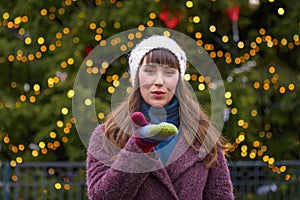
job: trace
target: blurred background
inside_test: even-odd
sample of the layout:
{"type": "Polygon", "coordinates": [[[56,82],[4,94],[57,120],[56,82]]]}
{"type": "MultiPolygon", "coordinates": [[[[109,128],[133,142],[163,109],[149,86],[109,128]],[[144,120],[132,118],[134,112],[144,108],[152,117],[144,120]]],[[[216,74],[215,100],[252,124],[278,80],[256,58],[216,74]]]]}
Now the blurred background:
{"type": "MultiPolygon", "coordinates": [[[[228,159],[231,164],[233,181],[236,181],[236,198],[247,199],[267,199],[265,195],[276,194],[279,199],[297,199],[296,188],[300,187],[300,135],[300,59],[299,55],[300,11],[300,0],[189,0],[185,1],[167,0],[151,0],[141,1],[125,0],[65,0],[49,1],[27,0],[0,0],[0,142],[1,182],[0,186],[4,199],[47,199],[52,190],[56,192],[61,190],[68,191],[70,196],[62,195],[61,199],[71,199],[75,193],[84,194],[84,190],[71,192],[71,178],[74,172],[79,173],[78,183],[84,181],[84,163],[86,156],[86,149],[78,136],[75,126],[76,119],[72,115],[72,99],[74,95],[73,85],[78,71],[84,59],[96,46],[115,45],[105,43],[109,37],[131,29],[138,29],[135,33],[128,34],[128,38],[139,38],[146,27],[161,27],[178,31],[192,38],[207,51],[216,64],[224,80],[226,104],[223,133],[228,140],[228,159]],[[45,177],[53,177],[52,185],[43,187],[33,198],[33,192],[16,197],[24,188],[14,189],[25,179],[37,179],[42,171],[45,177]],[[67,176],[57,168],[63,162],[62,166],[71,166],[67,176]],[[33,171],[33,176],[28,171],[21,175],[21,168],[26,166],[33,171]],[[249,183],[249,190],[242,191],[242,182],[249,183]],[[267,177],[273,177],[271,182],[267,177]]],[[[120,84],[119,79],[123,77],[128,78],[127,53],[114,62],[113,66],[89,67],[85,70],[90,74],[101,74],[100,87],[95,99],[97,119],[101,124],[110,111],[111,96],[120,84]]],[[[189,67],[185,78],[193,87],[200,102],[206,107],[210,108],[210,99],[208,88],[212,87],[209,77],[205,77],[189,67]]],[[[124,52],[133,47],[133,42],[119,48],[124,52]]],[[[51,199],[59,199],[60,195],[56,194],[51,199]]],[[[80,200],[86,196],[75,195],[80,200]]],[[[85,101],[86,106],[90,105],[91,101],[85,101]]]]}

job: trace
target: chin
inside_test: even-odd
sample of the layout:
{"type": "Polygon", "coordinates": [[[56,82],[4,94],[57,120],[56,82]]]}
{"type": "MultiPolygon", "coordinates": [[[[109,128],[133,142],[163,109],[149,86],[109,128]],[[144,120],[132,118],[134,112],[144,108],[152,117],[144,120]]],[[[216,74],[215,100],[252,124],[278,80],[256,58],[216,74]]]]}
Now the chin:
{"type": "Polygon", "coordinates": [[[166,104],[155,102],[151,102],[150,106],[151,105],[153,107],[158,108],[166,106],[164,105],[166,104]]]}

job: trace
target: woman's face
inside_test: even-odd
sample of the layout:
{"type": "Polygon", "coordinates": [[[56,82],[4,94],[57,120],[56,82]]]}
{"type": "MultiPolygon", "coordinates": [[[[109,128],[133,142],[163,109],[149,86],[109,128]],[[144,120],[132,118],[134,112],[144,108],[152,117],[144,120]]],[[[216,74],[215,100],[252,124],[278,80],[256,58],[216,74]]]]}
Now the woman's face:
{"type": "Polygon", "coordinates": [[[151,106],[156,107],[163,107],[169,104],[175,93],[176,88],[179,78],[179,70],[175,66],[165,65],[167,64],[147,63],[144,61],[147,59],[144,59],[139,69],[138,75],[140,90],[141,95],[145,102],[151,106]]]}

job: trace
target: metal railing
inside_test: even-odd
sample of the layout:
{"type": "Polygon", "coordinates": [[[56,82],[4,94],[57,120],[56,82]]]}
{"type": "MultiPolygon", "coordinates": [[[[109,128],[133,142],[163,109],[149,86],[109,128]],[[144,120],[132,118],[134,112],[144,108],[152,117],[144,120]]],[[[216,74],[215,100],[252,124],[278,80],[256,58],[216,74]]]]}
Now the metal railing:
{"type": "Polygon", "coordinates": [[[87,199],[85,179],[85,164],[82,162],[29,162],[20,164],[13,168],[6,162],[0,166],[1,171],[0,182],[0,190],[2,193],[2,199],[0,196],[0,199],[7,200],[13,199],[18,200],[22,199],[25,200],[29,199],[36,200],[64,200],[69,199],[80,200],[87,199]]]}
{"type": "MultiPolygon", "coordinates": [[[[0,199],[7,200],[13,199],[18,200],[22,199],[25,200],[29,199],[40,200],[79,200],[88,199],[86,194],[85,173],[85,162],[29,162],[20,164],[12,168],[8,162],[0,163],[0,190],[1,194],[0,199]]],[[[229,165],[236,199],[245,200],[251,199],[254,200],[266,200],[270,199],[275,200],[295,200],[300,198],[300,161],[277,161],[275,166],[281,166],[278,171],[271,170],[266,162],[254,161],[237,161],[235,162],[230,162],[229,165]]]]}
{"type": "Polygon", "coordinates": [[[230,163],[230,167],[232,180],[234,187],[234,192],[237,199],[246,200],[250,199],[259,200],[300,200],[300,160],[294,161],[288,160],[290,161],[277,161],[275,165],[271,166],[266,163],[259,161],[238,161],[230,163]]]}

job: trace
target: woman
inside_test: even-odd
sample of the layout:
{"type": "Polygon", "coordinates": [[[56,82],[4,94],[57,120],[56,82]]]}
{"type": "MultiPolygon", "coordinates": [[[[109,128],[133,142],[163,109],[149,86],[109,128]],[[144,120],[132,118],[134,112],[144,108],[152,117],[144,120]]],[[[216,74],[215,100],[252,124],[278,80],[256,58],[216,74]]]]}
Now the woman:
{"type": "Polygon", "coordinates": [[[142,41],[132,50],[129,61],[131,80],[133,88],[127,99],[109,116],[105,123],[96,128],[90,140],[87,158],[87,178],[88,194],[90,199],[159,199],[166,200],[171,199],[206,200],[221,199],[228,200],[233,199],[232,186],[228,168],[224,154],[224,139],[211,124],[207,116],[198,105],[197,101],[192,98],[192,94],[183,80],[186,68],[186,57],[184,52],[174,40],[164,36],[152,36],[142,41]],[[112,146],[120,148],[119,152],[111,150],[112,146]],[[107,159],[111,160],[109,164],[103,161],[107,159]],[[140,160],[139,154],[145,156],[140,160]],[[203,141],[210,141],[209,145],[203,141]]]}

